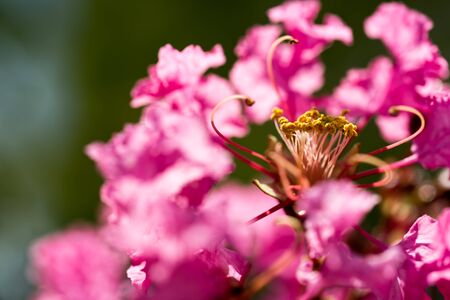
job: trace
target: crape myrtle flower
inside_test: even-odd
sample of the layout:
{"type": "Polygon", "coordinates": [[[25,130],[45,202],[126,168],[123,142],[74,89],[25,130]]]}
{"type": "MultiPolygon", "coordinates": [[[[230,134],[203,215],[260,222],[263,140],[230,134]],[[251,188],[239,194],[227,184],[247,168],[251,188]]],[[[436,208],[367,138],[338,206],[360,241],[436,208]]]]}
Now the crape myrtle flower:
{"type": "MultiPolygon", "coordinates": [[[[83,299],[104,299],[96,294],[106,278],[111,285],[103,287],[107,299],[164,300],[197,299],[311,299],[315,297],[399,299],[426,299],[425,288],[435,285],[445,296],[448,291],[448,213],[444,212],[437,221],[427,217],[420,218],[400,242],[391,246],[365,231],[360,225],[364,218],[382,199],[365,189],[385,186],[391,182],[393,170],[419,163],[428,168],[448,167],[447,133],[448,91],[441,81],[447,76],[447,64],[427,36],[432,24],[428,18],[400,4],[384,4],[364,23],[368,37],[382,39],[394,58],[379,57],[367,69],[352,70],[331,95],[319,98],[312,95],[323,86],[324,67],[319,56],[333,41],[352,44],[352,32],[338,16],[326,14],[323,24],[313,23],[321,8],[318,0],[288,1],[268,11],[271,24],[253,27],[235,49],[238,59],[230,73],[230,81],[205,72],[226,62],[222,49],[218,44],[209,52],[192,45],[179,52],[170,45],[161,47],[156,65],[150,66],[147,77],[138,82],[132,92],[131,106],[142,107],[142,116],[137,123],[127,125],[108,142],[94,142],[85,151],[95,162],[105,180],[101,190],[102,210],[100,227],[84,240],[102,251],[107,243],[112,254],[122,253],[129,261],[106,258],[117,263],[105,271],[96,264],[103,264],[102,256],[88,255],[92,249],[75,239],[63,238],[47,251],[67,247],[79,254],[84,285],[76,285],[83,299]],[[364,142],[363,125],[374,115],[382,129],[391,128],[392,121],[405,125],[413,116],[421,122],[412,134],[408,128],[400,126],[387,138],[393,143],[365,154],[359,152],[359,145],[349,146],[353,140],[364,142]],[[232,139],[248,133],[242,107],[250,120],[259,123],[272,119],[278,137],[269,136],[266,152],[260,153],[243,146],[232,139]],[[252,187],[228,184],[212,189],[233,170],[232,155],[261,174],[252,187]],[[412,155],[388,164],[376,156],[412,140],[412,155]],[[360,253],[347,242],[350,234],[355,232],[374,248],[373,254],[360,253]],[[367,183],[358,183],[361,178],[382,174],[381,179],[367,183]],[[84,268],[107,273],[99,280],[96,272],[86,273],[84,268]],[[360,163],[375,166],[365,171],[358,171],[360,163]],[[128,276],[128,289],[118,289],[128,276]],[[395,20],[397,26],[388,26],[388,20],[395,20]]],[[[54,265],[45,261],[45,251],[33,250],[35,260],[37,273],[52,274],[54,265]]],[[[41,280],[39,294],[53,296],[61,281],[41,280]]],[[[57,251],[61,262],[73,262],[69,251],[57,251]]],[[[74,263],[58,279],[77,273],[80,266],[74,263]]],[[[61,299],[73,299],[62,293],[61,299]]]]}
{"type": "MultiPolygon", "coordinates": [[[[104,204],[102,236],[112,245],[131,259],[127,275],[136,289],[136,299],[178,299],[180,290],[186,291],[194,299],[212,299],[229,294],[231,284],[238,285],[248,265],[240,255],[227,247],[224,243],[225,235],[224,218],[221,214],[203,213],[200,207],[211,186],[231,172],[233,166],[229,156],[209,133],[206,120],[217,101],[234,93],[229,83],[216,75],[202,76],[207,69],[221,65],[225,60],[221,46],[215,46],[211,52],[204,52],[199,46],[189,46],[180,52],[167,45],[160,50],[158,64],[149,68],[149,77],[138,82],[132,93],[132,106],[147,105],[138,124],[129,124],[107,143],[96,142],[87,147],[87,153],[96,163],[106,180],[101,191],[101,197],[104,204]],[[210,278],[210,285],[205,285],[206,278],[210,278]]],[[[230,136],[241,136],[246,132],[245,122],[239,113],[240,105],[229,106],[218,122],[230,136]]]]}
{"type": "MultiPolygon", "coordinates": [[[[294,117],[311,108],[312,94],[320,89],[324,82],[324,66],[318,57],[323,50],[335,41],[340,41],[348,45],[352,43],[353,38],[351,29],[341,21],[339,17],[329,14],[324,17],[324,24],[315,24],[314,22],[320,10],[320,2],[315,0],[307,1],[289,1],[268,11],[269,19],[275,24],[271,25],[256,26],[250,29],[247,34],[238,44],[235,50],[238,58],[230,73],[230,79],[238,92],[249,96],[254,99],[258,99],[255,109],[248,110],[248,114],[251,119],[259,123],[267,120],[273,107],[280,106],[280,102],[286,102],[291,108],[289,117],[294,117]],[[291,41],[299,40],[302,44],[291,46],[272,43],[283,30],[292,37],[291,41]]],[[[286,39],[282,38],[278,42],[280,43],[286,39]]]]}
{"type": "MultiPolygon", "coordinates": [[[[375,264],[387,257],[393,258],[396,266],[401,266],[404,261],[401,254],[397,260],[395,253],[402,253],[398,249],[394,251],[359,227],[358,223],[376,202],[372,200],[357,207],[348,202],[349,208],[355,208],[355,221],[345,219],[348,215],[341,217],[336,209],[327,205],[319,206],[317,214],[313,206],[309,208],[307,197],[317,187],[321,186],[320,181],[346,178],[356,180],[371,175],[385,173],[385,177],[370,184],[356,184],[360,187],[377,187],[389,184],[392,170],[418,162],[422,162],[417,153],[389,165],[375,156],[424,135],[424,129],[431,130],[437,136],[442,137],[445,131],[445,123],[441,126],[427,126],[424,115],[418,108],[423,108],[425,112],[440,114],[442,105],[433,109],[433,103],[426,104],[422,95],[420,106],[410,102],[386,102],[384,93],[380,101],[386,114],[408,113],[406,120],[412,115],[420,120],[420,127],[412,134],[407,131],[407,136],[387,146],[375,150],[367,154],[360,154],[358,148],[346,149],[351,139],[358,136],[358,127],[346,118],[348,111],[344,109],[339,116],[327,115],[313,108],[299,114],[299,106],[289,101],[289,95],[280,93],[282,83],[287,81],[289,77],[279,73],[280,78],[274,76],[275,49],[284,41],[296,44],[298,40],[292,36],[284,36],[274,41],[266,55],[266,73],[271,78],[269,82],[277,93],[280,108],[274,108],[271,116],[282,142],[278,142],[276,138],[271,137],[266,151],[262,154],[242,146],[225,136],[215,124],[215,117],[226,103],[238,100],[250,107],[256,102],[249,97],[241,95],[227,98],[218,104],[213,111],[211,121],[213,128],[233,154],[253,168],[268,177],[268,183],[262,183],[256,179],[254,183],[261,191],[277,200],[278,204],[253,218],[250,223],[259,221],[277,210],[283,209],[286,214],[298,220],[304,229],[308,247],[318,252],[315,256],[328,261],[328,253],[355,261],[355,269],[366,264],[375,264]],[[377,257],[365,258],[345,253],[346,247],[339,247],[340,234],[339,224],[346,224],[344,232],[351,226],[376,245],[382,253],[377,257]],[[357,173],[356,166],[360,163],[374,164],[377,168],[357,173]],[[322,219],[314,233],[314,215],[330,216],[322,219]],[[330,235],[331,244],[327,245],[327,235],[330,235]],[[242,156],[241,153],[252,157],[252,160],[242,156]],[[330,214],[325,212],[330,207],[330,214]],[[320,243],[328,246],[325,249],[320,243]],[[347,149],[347,155],[342,155],[347,149]],[[325,236],[325,242],[320,239],[325,236]]],[[[417,80],[408,93],[412,91],[419,93],[418,84],[426,85],[428,79],[442,78],[446,76],[446,63],[438,54],[436,48],[429,46],[430,51],[434,54],[432,62],[421,57],[421,62],[408,64],[404,62],[398,63],[403,73],[417,80]],[[417,67],[430,68],[430,70],[416,70],[417,67]]],[[[371,288],[370,279],[358,279],[362,283],[348,282],[349,287],[371,289],[377,297],[403,297],[405,287],[394,284],[398,276],[395,266],[387,271],[390,275],[386,279],[386,288],[381,288],[376,291],[371,288]]],[[[268,39],[266,33],[273,35],[277,32],[275,27],[259,27],[249,32],[249,37],[266,43],[268,39]]],[[[244,47],[253,47],[256,53],[262,53],[257,43],[244,40],[238,50],[247,55],[252,52],[244,47]]],[[[376,70],[388,70],[393,66],[388,59],[379,59],[373,67],[376,70]]],[[[429,154],[423,151],[422,156],[431,154],[445,157],[445,147],[440,147],[434,152],[428,143],[429,154]]],[[[352,183],[336,182],[335,191],[345,190],[345,185],[352,187],[352,183]]],[[[402,53],[409,51],[414,51],[414,47],[405,43],[402,53]]],[[[405,6],[399,5],[404,12],[402,16],[410,12],[405,6]]],[[[381,7],[378,15],[381,19],[386,13],[381,7]]],[[[412,12],[418,23],[423,21],[416,13],[412,12]]],[[[292,19],[293,10],[283,11],[292,19]]],[[[327,265],[322,263],[320,267],[326,274],[327,265]]],[[[254,105],[255,110],[264,110],[263,106],[254,105]]],[[[342,203],[351,198],[343,194],[342,203]]],[[[372,110],[372,113],[384,113],[381,109],[372,110]]],[[[374,279],[380,270],[375,268],[373,273],[374,279]]],[[[323,199],[326,189],[318,193],[323,199]]],[[[430,45],[426,35],[423,44],[430,45]]],[[[371,27],[370,22],[376,22],[368,19],[366,27],[371,27]]],[[[385,80],[381,74],[376,80],[385,80]]],[[[370,75],[365,75],[369,81],[373,79],[370,75]]],[[[426,34],[430,28],[429,24],[425,29],[426,34]]],[[[259,77],[259,68],[254,68],[259,77]]],[[[338,193],[334,193],[336,198],[341,198],[338,193]]],[[[339,203],[338,199],[328,201],[339,203]]],[[[441,168],[446,163],[438,163],[441,168]]],[[[300,19],[304,15],[296,14],[300,19]]],[[[309,258],[315,258],[310,252],[309,258]]],[[[309,2],[298,2],[302,5],[309,2]]],[[[383,82],[383,86],[391,84],[383,82]]],[[[379,266],[387,265],[381,262],[379,266]]],[[[293,1],[288,4],[294,6],[293,1]]],[[[443,138],[442,145],[446,142],[443,138]]]]}
{"type": "Polygon", "coordinates": [[[366,69],[351,69],[331,96],[328,110],[335,113],[343,108],[350,109],[350,119],[360,119],[360,125],[373,116],[377,116],[376,121],[384,138],[389,141],[399,140],[409,135],[410,116],[406,114],[395,117],[389,116],[389,108],[395,105],[406,105],[422,110],[427,106],[423,99],[428,95],[424,91],[426,86],[448,77],[448,62],[440,55],[438,47],[431,42],[428,35],[433,26],[432,20],[419,12],[409,8],[403,4],[394,2],[381,4],[375,13],[365,21],[364,28],[368,37],[374,39],[380,39],[388,49],[393,59],[383,56],[375,58],[366,69]]]}
{"type": "MultiPolygon", "coordinates": [[[[221,66],[225,63],[225,57],[221,46],[216,44],[210,52],[204,52],[199,46],[191,45],[179,52],[170,45],[166,45],[159,50],[158,63],[149,67],[148,77],[140,80],[133,89],[131,93],[132,99],[131,103],[132,107],[139,107],[160,102],[167,103],[173,110],[178,111],[185,115],[203,116],[208,119],[213,106],[220,100],[235,93],[228,81],[216,75],[203,75],[208,69],[221,66]]],[[[240,105],[230,105],[218,121],[224,124],[224,131],[231,136],[242,136],[246,134],[244,119],[239,115],[240,105]]]]}
{"type": "Polygon", "coordinates": [[[94,299],[105,300],[124,299],[126,295],[124,272],[126,265],[125,256],[115,251],[107,244],[103,240],[97,230],[89,227],[74,227],[62,232],[52,234],[42,238],[35,242],[30,251],[32,268],[29,273],[34,282],[39,285],[39,289],[32,299],[41,300],[77,300],[94,299]]]}

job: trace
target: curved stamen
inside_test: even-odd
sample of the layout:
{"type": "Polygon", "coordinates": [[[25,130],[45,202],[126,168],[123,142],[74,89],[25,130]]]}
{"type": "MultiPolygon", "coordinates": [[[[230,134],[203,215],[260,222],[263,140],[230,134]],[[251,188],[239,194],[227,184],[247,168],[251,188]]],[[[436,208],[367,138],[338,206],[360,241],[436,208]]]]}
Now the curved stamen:
{"type": "Polygon", "coordinates": [[[227,97],[216,104],[211,113],[211,117],[210,121],[212,127],[216,133],[225,143],[233,146],[240,150],[248,153],[255,157],[260,159],[264,161],[269,164],[272,164],[265,156],[253,150],[247,148],[239,144],[224,136],[218,129],[215,124],[214,118],[216,113],[220,107],[226,103],[234,100],[238,100],[243,102],[248,106],[252,106],[255,101],[246,96],[242,95],[233,95],[228,97],[227,97]]]}
{"type": "Polygon", "coordinates": [[[290,184],[287,171],[290,171],[293,176],[299,181],[303,183],[301,173],[299,169],[294,167],[289,161],[285,160],[283,156],[275,152],[271,152],[273,153],[269,153],[269,156],[275,164],[278,171],[279,179],[284,193],[290,201],[296,201],[298,197],[293,192],[291,188],[291,184],[290,184]]]}
{"type": "Polygon", "coordinates": [[[272,43],[267,56],[266,59],[266,66],[268,75],[271,82],[280,100],[280,105],[286,112],[288,116],[290,116],[287,104],[285,99],[282,98],[278,84],[277,84],[273,70],[273,58],[276,48],[281,44],[285,42],[287,42],[291,44],[295,44],[299,41],[289,35],[285,35],[280,37],[272,43]]]}
{"type": "Polygon", "coordinates": [[[350,176],[350,179],[354,179],[354,180],[373,175],[378,174],[384,173],[389,171],[397,169],[411,165],[417,162],[418,158],[417,154],[413,154],[413,155],[407,157],[399,161],[372,169],[361,172],[356,174],[352,176],[350,176]]]}
{"type": "Polygon", "coordinates": [[[237,158],[248,165],[250,167],[257,171],[262,173],[276,180],[278,176],[274,173],[266,169],[266,168],[259,164],[249,159],[242,155],[238,152],[230,147],[228,145],[224,144],[225,149],[229,151],[231,153],[237,158]]]}
{"type": "Polygon", "coordinates": [[[373,151],[368,154],[373,155],[375,155],[386,151],[397,147],[403,144],[412,140],[416,137],[424,130],[425,126],[425,119],[422,113],[416,109],[412,107],[408,106],[401,105],[397,106],[394,106],[389,109],[390,114],[395,115],[402,111],[411,113],[420,118],[421,124],[418,130],[409,136],[401,140],[396,142],[389,145],[373,151]]]}
{"type": "Polygon", "coordinates": [[[276,205],[260,214],[248,221],[247,220],[247,224],[252,224],[270,215],[275,212],[288,206],[294,203],[294,201],[290,200],[284,200],[276,205]]]}
{"type": "Polygon", "coordinates": [[[393,177],[392,170],[388,168],[387,169],[388,164],[382,160],[373,156],[365,154],[355,154],[350,158],[349,162],[352,163],[365,163],[373,165],[378,167],[379,168],[385,168],[385,172],[384,170],[385,176],[384,175],[383,178],[378,181],[372,183],[366,184],[360,184],[357,186],[362,188],[375,187],[379,187],[387,185],[392,179],[393,177]]]}

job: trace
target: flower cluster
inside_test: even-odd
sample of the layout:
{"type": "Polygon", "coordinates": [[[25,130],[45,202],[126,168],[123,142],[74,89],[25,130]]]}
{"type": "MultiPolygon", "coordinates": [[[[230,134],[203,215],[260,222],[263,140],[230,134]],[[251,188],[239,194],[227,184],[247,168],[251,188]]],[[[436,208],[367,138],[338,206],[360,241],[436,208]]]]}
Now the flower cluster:
{"type": "Polygon", "coordinates": [[[86,153],[96,164],[105,181],[101,189],[102,211],[98,227],[77,227],[40,239],[31,249],[31,275],[38,287],[33,299],[69,299],[203,300],[224,299],[428,299],[431,292],[450,300],[450,210],[440,196],[433,176],[424,186],[413,173],[427,174],[422,170],[450,167],[450,89],[443,81],[448,74],[448,65],[428,36],[433,24],[426,16],[399,3],[383,3],[364,23],[367,37],[381,40],[392,56],[375,58],[366,69],[352,69],[329,95],[318,97],[313,94],[323,87],[325,67],[319,55],[336,40],[349,46],[353,41],[352,31],[337,15],[325,15],[322,25],[314,22],[321,8],[318,0],[289,1],[268,11],[271,24],[252,27],[234,49],[238,58],[227,79],[205,72],[226,62],[219,44],[207,52],[198,46],[188,46],[180,52],[168,44],[160,49],[157,63],[149,68],[147,76],[133,87],[131,106],[143,108],[139,122],[127,125],[106,143],[96,142],[87,146],[86,153]],[[273,120],[278,137],[270,136],[266,152],[260,153],[240,145],[233,138],[247,135],[247,122],[260,123],[273,120]],[[374,117],[382,135],[391,144],[363,154],[354,140],[364,143],[364,127],[374,117]],[[261,174],[250,186],[228,182],[225,177],[233,171],[233,156],[261,174]],[[388,163],[376,156],[411,141],[410,156],[388,163]],[[411,197],[425,197],[424,204],[407,203],[411,197]],[[382,175],[377,181],[359,180],[374,175],[382,175]],[[415,171],[407,167],[417,163],[424,169],[415,171]],[[360,171],[362,163],[374,167],[360,171]],[[436,219],[423,214],[427,208],[436,219]]]}

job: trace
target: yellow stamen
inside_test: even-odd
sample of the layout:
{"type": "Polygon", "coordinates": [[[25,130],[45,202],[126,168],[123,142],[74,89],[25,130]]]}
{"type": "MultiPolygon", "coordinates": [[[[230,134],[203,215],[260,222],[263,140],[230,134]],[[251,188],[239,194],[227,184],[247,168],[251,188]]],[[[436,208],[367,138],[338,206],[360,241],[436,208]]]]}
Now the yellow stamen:
{"type": "Polygon", "coordinates": [[[274,108],[272,116],[278,131],[292,155],[298,167],[308,180],[313,183],[319,180],[327,179],[331,176],[338,158],[347,145],[350,139],[358,135],[356,125],[347,120],[345,116],[346,112],[344,110],[340,116],[331,116],[321,113],[315,108],[309,110],[300,116],[294,121],[289,121],[286,117],[282,116],[282,111],[278,108],[274,108]]]}

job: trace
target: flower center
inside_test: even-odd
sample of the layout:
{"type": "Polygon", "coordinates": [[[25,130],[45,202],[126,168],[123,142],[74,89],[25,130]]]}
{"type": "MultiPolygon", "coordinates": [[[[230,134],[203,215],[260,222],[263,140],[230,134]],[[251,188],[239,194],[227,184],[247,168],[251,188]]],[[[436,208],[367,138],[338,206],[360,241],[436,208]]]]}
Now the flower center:
{"type": "Polygon", "coordinates": [[[339,116],[335,117],[321,113],[315,108],[309,110],[300,116],[294,121],[290,121],[283,115],[283,111],[276,107],[273,111],[272,118],[275,122],[278,131],[285,143],[297,166],[304,176],[312,183],[322,180],[327,179],[331,177],[337,161],[339,157],[353,136],[357,136],[356,126],[345,118],[346,110],[339,116]]]}

